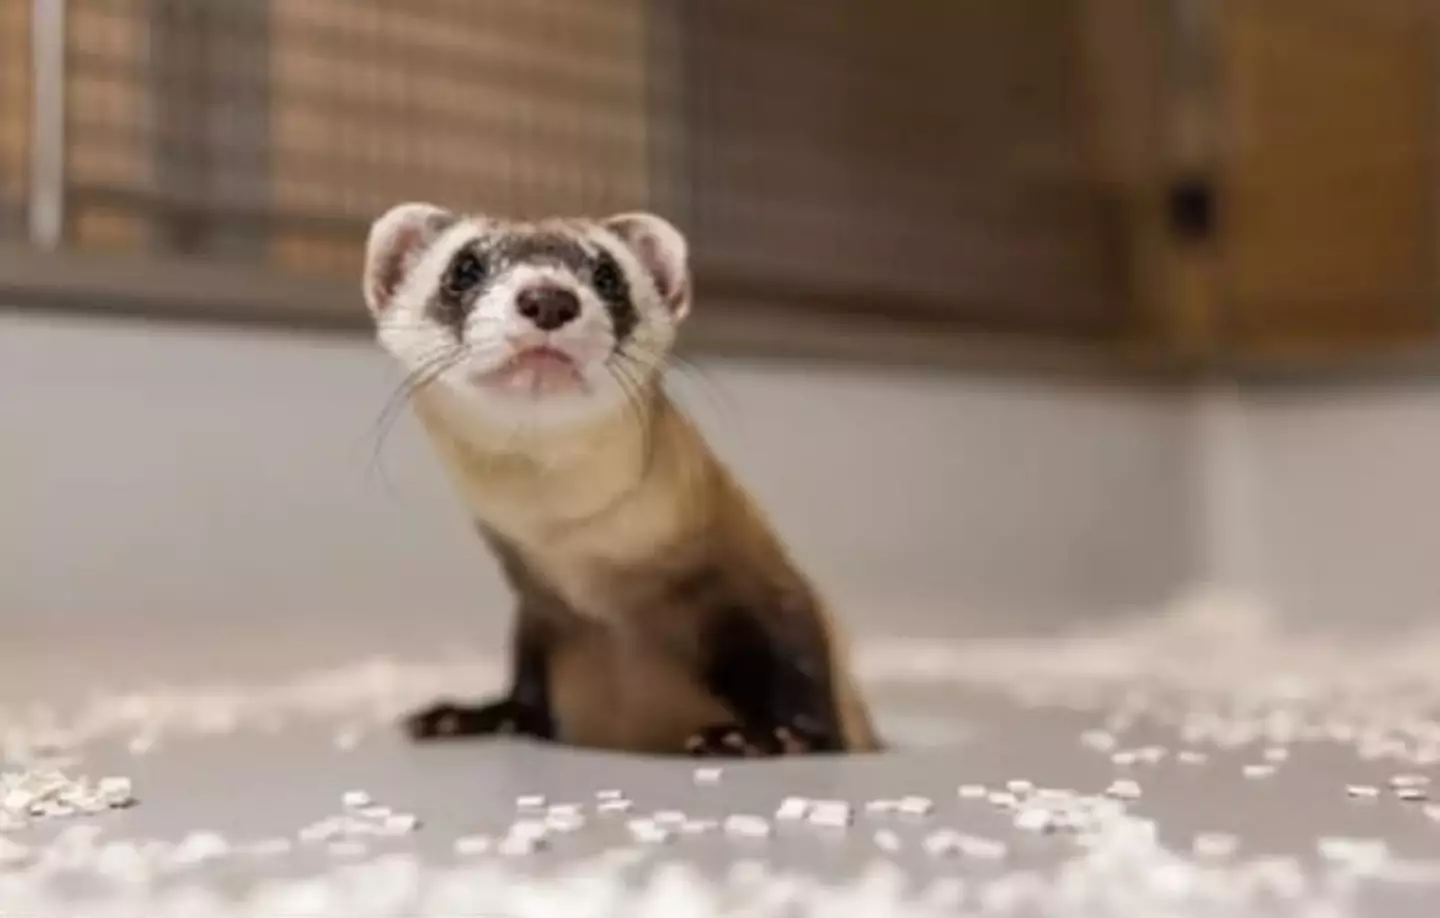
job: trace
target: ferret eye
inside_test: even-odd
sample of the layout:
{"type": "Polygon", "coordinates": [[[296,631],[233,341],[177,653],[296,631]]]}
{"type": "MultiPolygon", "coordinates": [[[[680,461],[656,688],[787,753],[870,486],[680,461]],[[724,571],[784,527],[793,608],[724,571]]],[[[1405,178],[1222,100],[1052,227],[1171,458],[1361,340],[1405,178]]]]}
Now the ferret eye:
{"type": "Polygon", "coordinates": [[[462,295],[472,290],[484,281],[487,273],[487,266],[480,256],[472,251],[467,250],[458,254],[452,262],[445,280],[445,292],[452,296],[462,295]]]}
{"type": "Polygon", "coordinates": [[[598,259],[592,269],[592,282],[598,294],[606,300],[612,302],[625,299],[628,294],[624,278],[619,267],[611,256],[605,254],[598,259]]]}

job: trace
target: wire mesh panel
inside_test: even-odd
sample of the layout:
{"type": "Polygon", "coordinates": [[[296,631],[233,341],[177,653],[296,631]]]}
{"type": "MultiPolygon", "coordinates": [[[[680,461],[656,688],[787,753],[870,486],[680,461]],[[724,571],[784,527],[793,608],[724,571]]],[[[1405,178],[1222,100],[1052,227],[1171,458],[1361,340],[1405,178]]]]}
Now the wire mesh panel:
{"type": "Polygon", "coordinates": [[[1082,3],[1059,0],[918,0],[884,4],[863,0],[778,4],[763,0],[733,0],[686,6],[683,55],[696,247],[713,259],[717,273],[747,287],[836,309],[925,316],[993,329],[1027,329],[1103,335],[1120,331],[1135,319],[1128,287],[1119,196],[1099,181],[1080,17],[1082,3]]]}
{"type": "Polygon", "coordinates": [[[280,268],[340,273],[353,270],[365,222],[400,199],[429,199],[471,209],[521,215],[557,210],[591,212],[646,204],[646,78],[642,0],[532,0],[523,4],[483,0],[416,0],[402,4],[371,0],[71,0],[71,202],[79,240],[92,240],[97,215],[104,215],[104,241],[154,246],[195,255],[264,257],[280,268]]]}
{"type": "Polygon", "coordinates": [[[831,314],[912,315],[982,327],[1113,334],[1133,320],[1115,197],[1096,177],[1089,140],[1077,0],[913,0],[886,8],[858,0],[813,4],[658,0],[320,0],[69,0],[69,235],[75,244],[263,261],[274,269],[353,277],[366,221],[398,200],[421,199],[513,215],[657,207],[692,232],[703,286],[750,305],[778,302],[831,314]]]}
{"type": "Polygon", "coordinates": [[[30,0],[0,0],[0,241],[8,241],[21,235],[25,222],[31,113],[30,49],[30,0]]]}

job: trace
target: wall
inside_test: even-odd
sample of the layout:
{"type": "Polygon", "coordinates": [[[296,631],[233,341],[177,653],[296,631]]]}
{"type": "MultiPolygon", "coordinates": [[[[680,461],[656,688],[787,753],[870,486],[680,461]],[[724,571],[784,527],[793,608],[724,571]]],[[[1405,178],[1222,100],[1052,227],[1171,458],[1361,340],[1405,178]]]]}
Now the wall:
{"type": "Polygon", "coordinates": [[[1405,383],[1310,387],[1250,387],[1238,407],[1247,440],[1231,478],[1252,495],[1251,525],[1254,535],[1248,564],[1249,583],[1266,595],[1291,622],[1308,626],[1351,624],[1362,626],[1401,625],[1434,616],[1440,599],[1440,516],[1435,473],[1440,467],[1440,387],[1432,380],[1410,380],[1405,383]]]}
{"type": "MultiPolygon", "coordinates": [[[[5,640],[14,648],[47,634],[72,634],[78,660],[112,629],[144,629],[154,641],[267,641],[276,660],[457,640],[494,640],[508,609],[491,564],[480,552],[408,418],[397,424],[383,451],[385,476],[372,467],[375,420],[397,380],[387,361],[366,341],[72,320],[0,312],[0,593],[5,640]]],[[[1085,614],[1154,608],[1182,585],[1194,549],[1185,520],[1190,512],[1187,418],[1164,396],[981,379],[956,381],[796,367],[711,363],[680,389],[849,620],[862,630],[912,634],[1014,630],[1051,625],[1085,614]]]]}

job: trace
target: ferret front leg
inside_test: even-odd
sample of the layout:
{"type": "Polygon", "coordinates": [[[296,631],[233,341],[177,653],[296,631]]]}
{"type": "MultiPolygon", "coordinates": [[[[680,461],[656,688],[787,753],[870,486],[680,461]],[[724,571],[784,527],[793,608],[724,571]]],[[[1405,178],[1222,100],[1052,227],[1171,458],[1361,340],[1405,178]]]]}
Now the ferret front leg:
{"type": "Polygon", "coordinates": [[[695,756],[732,757],[757,757],[818,752],[839,752],[845,748],[843,729],[834,700],[826,635],[813,615],[788,615],[780,620],[740,609],[722,613],[710,634],[706,687],[735,713],[737,722],[713,724],[689,738],[685,750],[695,756]]]}
{"type": "Polygon", "coordinates": [[[504,735],[513,735],[542,740],[553,740],[555,732],[550,700],[548,659],[550,647],[541,632],[522,611],[511,641],[512,683],[507,694],[491,701],[473,704],[467,704],[444,700],[409,715],[405,720],[406,731],[416,741],[425,741],[504,735]]]}

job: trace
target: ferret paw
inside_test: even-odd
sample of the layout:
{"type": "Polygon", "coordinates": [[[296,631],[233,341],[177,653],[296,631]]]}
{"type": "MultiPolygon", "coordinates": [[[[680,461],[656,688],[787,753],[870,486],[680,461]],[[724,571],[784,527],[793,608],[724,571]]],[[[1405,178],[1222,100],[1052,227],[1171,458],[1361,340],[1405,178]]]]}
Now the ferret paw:
{"type": "Polygon", "coordinates": [[[794,735],[783,728],[777,729],[764,729],[749,727],[734,723],[722,723],[705,728],[689,738],[685,744],[685,751],[692,756],[712,758],[749,758],[772,757],[804,750],[795,748],[794,735]]]}
{"type": "Polygon", "coordinates": [[[503,699],[488,704],[466,705],[449,702],[440,702],[411,714],[404,719],[403,725],[406,732],[413,740],[424,741],[510,735],[517,735],[543,738],[545,734],[539,717],[534,712],[511,699],[503,699]]]}

